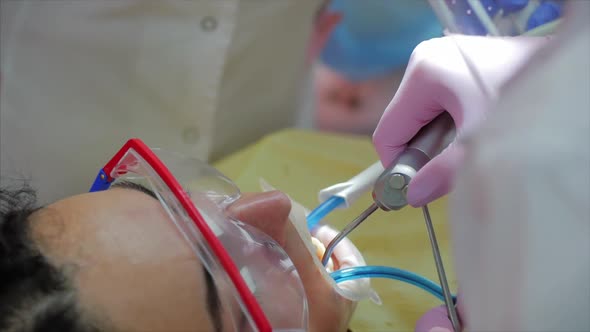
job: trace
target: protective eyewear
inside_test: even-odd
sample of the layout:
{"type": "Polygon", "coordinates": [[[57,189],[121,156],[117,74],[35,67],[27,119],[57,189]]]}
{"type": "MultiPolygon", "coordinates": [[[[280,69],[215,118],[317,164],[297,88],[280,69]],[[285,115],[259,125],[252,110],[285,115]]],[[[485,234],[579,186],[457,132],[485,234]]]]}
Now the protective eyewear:
{"type": "Polygon", "coordinates": [[[303,285],[293,263],[277,242],[263,232],[230,216],[227,212],[227,207],[240,198],[240,191],[234,183],[215,169],[200,161],[157,149],[151,149],[139,139],[130,139],[99,172],[89,192],[104,191],[117,181],[129,181],[141,184],[154,192],[170,219],[213,278],[218,288],[229,289],[232,295],[230,300],[241,309],[241,315],[233,314],[231,320],[235,331],[306,331],[308,322],[308,305],[303,285]],[[277,301],[278,294],[289,301],[277,301]]]}

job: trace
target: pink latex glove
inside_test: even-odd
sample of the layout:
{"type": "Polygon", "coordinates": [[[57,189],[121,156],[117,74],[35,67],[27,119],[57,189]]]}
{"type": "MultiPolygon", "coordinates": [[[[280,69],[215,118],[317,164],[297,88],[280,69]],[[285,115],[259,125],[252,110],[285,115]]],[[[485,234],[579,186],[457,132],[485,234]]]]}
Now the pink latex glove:
{"type": "MultiPolygon", "coordinates": [[[[413,52],[401,84],[385,111],[373,135],[373,142],[384,167],[389,166],[405,148],[407,142],[425,125],[445,110],[453,117],[457,129],[458,137],[477,126],[492,103],[500,86],[514,74],[548,38],[542,37],[490,37],[455,35],[433,39],[420,43],[413,52]],[[489,94],[485,93],[470,71],[457,45],[471,61],[475,68],[479,72],[489,94]]],[[[462,160],[463,150],[456,140],[444,151],[423,167],[410,182],[408,190],[408,203],[415,207],[422,206],[444,195],[450,191],[454,175],[462,160]]]]}
{"type": "MultiPolygon", "coordinates": [[[[415,328],[415,332],[453,332],[453,328],[450,320],[447,314],[446,307],[443,305],[432,309],[422,316],[417,322],[415,328]]],[[[461,322],[462,329],[465,330],[465,324],[462,318],[463,311],[462,300],[460,293],[457,299],[457,312],[459,316],[459,319],[461,322]]]]}

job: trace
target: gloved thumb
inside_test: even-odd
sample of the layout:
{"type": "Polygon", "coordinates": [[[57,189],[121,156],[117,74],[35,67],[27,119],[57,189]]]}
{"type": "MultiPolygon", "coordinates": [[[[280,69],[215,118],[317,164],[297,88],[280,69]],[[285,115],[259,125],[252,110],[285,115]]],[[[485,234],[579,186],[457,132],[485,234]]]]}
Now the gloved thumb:
{"type": "Polygon", "coordinates": [[[462,146],[458,144],[452,144],[429,162],[415,175],[409,184],[407,198],[409,204],[414,207],[420,207],[433,201],[445,195],[451,190],[455,175],[458,168],[462,163],[464,154],[464,150],[462,146]]]}

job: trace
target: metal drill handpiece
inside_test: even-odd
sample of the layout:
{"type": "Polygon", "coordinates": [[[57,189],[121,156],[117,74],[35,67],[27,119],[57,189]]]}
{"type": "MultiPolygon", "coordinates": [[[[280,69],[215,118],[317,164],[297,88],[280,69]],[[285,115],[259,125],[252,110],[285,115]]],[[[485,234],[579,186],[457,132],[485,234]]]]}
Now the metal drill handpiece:
{"type": "Polygon", "coordinates": [[[432,249],[439,280],[441,284],[442,289],[448,316],[451,321],[453,328],[455,332],[460,332],[461,330],[460,324],[454,303],[448,284],[445,271],[435,233],[427,205],[424,205],[422,209],[432,249]]]}
{"type": "Polygon", "coordinates": [[[405,149],[392,164],[387,167],[377,179],[374,184],[372,195],[374,200],[380,208],[386,211],[394,210],[398,210],[407,205],[406,192],[409,184],[412,179],[422,167],[439,154],[452,142],[455,137],[455,130],[454,121],[448,112],[444,112],[420,129],[416,135],[412,138],[405,149]]]}
{"type": "Polygon", "coordinates": [[[324,254],[322,258],[322,265],[326,266],[330,257],[331,257],[333,251],[337,244],[349,234],[365,220],[374,212],[378,209],[378,206],[374,203],[370,206],[364,211],[356,218],[350,223],[339,233],[337,235],[328,245],[324,254]]]}

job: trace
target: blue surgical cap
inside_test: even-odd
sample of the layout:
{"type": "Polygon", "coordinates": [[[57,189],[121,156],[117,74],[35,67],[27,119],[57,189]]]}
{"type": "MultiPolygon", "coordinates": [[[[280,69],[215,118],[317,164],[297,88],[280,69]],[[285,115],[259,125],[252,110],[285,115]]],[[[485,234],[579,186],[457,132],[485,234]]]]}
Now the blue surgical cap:
{"type": "Polygon", "coordinates": [[[413,49],[422,41],[435,37],[441,36],[443,30],[434,12],[426,0],[331,0],[329,7],[330,11],[341,13],[343,17],[330,36],[320,56],[322,62],[329,67],[355,81],[361,81],[384,75],[407,64],[413,49]]]}

